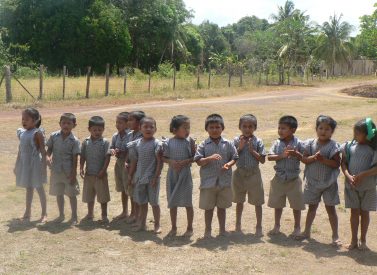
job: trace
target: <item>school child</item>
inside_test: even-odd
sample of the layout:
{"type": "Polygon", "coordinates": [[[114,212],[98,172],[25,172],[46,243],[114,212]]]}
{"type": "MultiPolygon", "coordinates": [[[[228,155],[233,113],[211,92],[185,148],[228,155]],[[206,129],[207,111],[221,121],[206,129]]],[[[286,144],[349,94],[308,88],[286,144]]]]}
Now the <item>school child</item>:
{"type": "Polygon", "coordinates": [[[21,220],[26,222],[30,221],[31,213],[31,206],[33,197],[34,189],[37,190],[40,200],[42,211],[39,222],[43,223],[47,223],[47,217],[46,194],[43,186],[47,181],[45,139],[43,131],[40,127],[42,119],[40,113],[34,108],[27,108],[22,113],[22,128],[17,129],[17,135],[20,141],[18,154],[14,171],[16,178],[16,186],[26,188],[26,207],[25,212],[21,220]]]}
{"type": "Polygon", "coordinates": [[[184,234],[185,237],[191,237],[193,234],[193,220],[194,214],[192,202],[192,198],[193,184],[191,172],[191,166],[196,149],[195,142],[192,138],[189,137],[190,131],[190,122],[189,118],[183,115],[177,115],[172,118],[170,125],[170,131],[174,136],[163,141],[163,160],[170,165],[167,174],[166,191],[167,195],[168,207],[170,210],[170,214],[172,227],[168,235],[169,236],[175,236],[177,233],[177,207],[185,207],[187,216],[187,228],[184,234]]]}
{"type": "Polygon", "coordinates": [[[125,156],[122,152],[122,146],[126,139],[129,132],[128,125],[128,112],[122,112],[117,115],[116,120],[116,124],[117,132],[113,135],[110,147],[111,151],[111,155],[116,157],[116,162],[114,168],[114,174],[116,187],[116,191],[121,193],[122,209],[122,213],[114,218],[116,220],[120,220],[124,219],[128,217],[128,196],[126,193],[128,182],[128,172],[125,166],[125,156]]]}
{"type": "Polygon", "coordinates": [[[227,236],[228,234],[225,228],[226,214],[226,209],[232,206],[232,191],[231,187],[232,175],[232,167],[238,158],[237,150],[232,143],[221,136],[224,129],[224,122],[222,117],[217,114],[210,114],[205,121],[205,129],[210,136],[198,146],[194,159],[200,167],[200,197],[199,208],[205,210],[205,229],[204,238],[210,238],[212,230],[212,221],[214,209],[217,206],[217,214],[219,222],[219,236],[227,236]]]}
{"type": "Polygon", "coordinates": [[[277,162],[274,167],[275,171],[275,175],[271,181],[270,186],[268,205],[269,207],[274,208],[275,215],[275,223],[274,228],[268,233],[274,235],[280,233],[280,222],[283,210],[286,205],[286,199],[288,199],[290,206],[293,210],[294,222],[294,229],[291,235],[293,237],[297,237],[300,233],[300,229],[301,211],[305,209],[302,190],[302,182],[299,176],[300,172],[300,160],[302,156],[303,146],[301,141],[294,135],[298,126],[298,123],[296,118],[292,116],[284,116],[279,119],[278,132],[279,138],[273,144],[268,155],[268,160],[277,162]]]}
{"type": "MultiPolygon", "coordinates": [[[[141,120],[145,117],[145,113],[142,111],[131,111],[128,116],[128,127],[130,131],[127,135],[125,140],[122,145],[122,153],[125,157],[125,167],[128,174],[130,167],[130,161],[128,147],[132,142],[137,140],[143,137],[143,136],[140,130],[140,124],[141,120]]],[[[129,218],[125,220],[128,223],[135,223],[138,215],[139,215],[138,206],[134,201],[133,197],[134,195],[134,188],[130,181],[128,176],[127,182],[126,193],[129,197],[131,202],[131,212],[129,218]]]]}
{"type": "Polygon", "coordinates": [[[335,206],[340,203],[338,191],[338,186],[337,179],[339,175],[340,159],[340,148],[337,142],[331,139],[337,125],[336,121],[332,117],[321,115],[316,119],[316,128],[317,138],[307,140],[304,144],[304,152],[301,161],[305,164],[304,177],[305,181],[304,194],[304,202],[309,206],[306,219],[305,230],[297,239],[303,239],[310,238],[311,234],[311,229],[316,213],[319,204],[322,197],[327,212],[332,230],[332,244],[336,246],[341,245],[338,233],[338,219],[335,206]]]}
{"type": "Polygon", "coordinates": [[[130,182],[134,187],[134,202],[137,203],[140,211],[134,226],[136,231],[142,231],[146,230],[146,221],[148,210],[148,203],[152,206],[154,221],[154,233],[158,234],[161,233],[160,222],[159,189],[160,191],[160,176],[163,164],[162,157],[162,145],[160,141],[154,137],[156,130],[156,121],[150,117],[145,117],[140,121],[141,130],[143,137],[135,141],[129,146],[131,162],[130,170],[129,174],[130,182]]]}
{"type": "Polygon", "coordinates": [[[344,193],[345,201],[345,207],[351,209],[351,217],[350,219],[352,235],[351,243],[349,244],[348,249],[353,249],[357,248],[361,250],[369,250],[366,243],[366,237],[370,220],[369,211],[376,211],[377,197],[376,190],[377,160],[377,144],[376,127],[371,118],[366,118],[356,123],[354,127],[354,140],[346,143],[342,146],[342,170],[345,176],[345,189],[344,193]],[[358,230],[360,224],[361,230],[360,243],[358,239],[358,230]]]}
{"type": "Polygon", "coordinates": [[[47,142],[47,165],[51,168],[50,185],[49,195],[56,196],[59,213],[59,217],[53,221],[60,223],[64,221],[65,217],[64,212],[64,195],[69,197],[72,212],[70,222],[73,225],[77,224],[77,196],[80,192],[79,185],[77,179],[77,170],[78,156],[80,153],[80,141],[73,135],[72,131],[76,125],[76,118],[74,114],[70,113],[63,113],[60,118],[59,124],[61,129],[59,131],[53,132],[47,142]]]}
{"type": "Polygon", "coordinates": [[[90,133],[90,137],[86,138],[82,143],[81,149],[80,166],[80,176],[84,179],[83,192],[83,202],[88,204],[88,213],[84,219],[85,220],[92,221],[94,217],[94,203],[96,196],[98,201],[101,205],[101,218],[99,222],[104,224],[109,222],[107,215],[107,205],[110,200],[110,193],[109,191],[107,169],[110,161],[111,154],[110,149],[110,144],[107,139],[103,138],[103,134],[105,127],[105,122],[103,118],[99,116],[92,116],[89,121],[89,125],[88,129],[90,133]]]}
{"type": "Polygon", "coordinates": [[[235,232],[242,232],[241,225],[241,221],[243,209],[243,205],[247,194],[248,198],[248,203],[255,206],[256,219],[257,221],[255,233],[257,237],[263,236],[262,227],[262,206],[264,203],[264,192],[262,179],[259,164],[264,164],[266,155],[263,142],[260,138],[256,137],[254,133],[257,128],[257,118],[251,114],[246,114],[241,117],[239,121],[239,128],[241,131],[241,135],[234,138],[233,144],[234,144],[239,155],[239,158],[236,164],[237,167],[233,175],[232,189],[233,193],[233,202],[237,204],[236,213],[236,221],[235,232]]]}

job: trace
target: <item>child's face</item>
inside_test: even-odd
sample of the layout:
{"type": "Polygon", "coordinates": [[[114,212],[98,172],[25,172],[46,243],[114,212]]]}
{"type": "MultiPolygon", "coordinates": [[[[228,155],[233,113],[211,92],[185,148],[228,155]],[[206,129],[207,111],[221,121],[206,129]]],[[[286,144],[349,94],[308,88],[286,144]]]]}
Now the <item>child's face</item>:
{"type": "Polygon", "coordinates": [[[128,126],[131,130],[138,131],[140,128],[140,122],[133,117],[131,116],[129,116],[128,122],[128,126]]]}
{"type": "Polygon", "coordinates": [[[141,126],[141,134],[142,132],[143,136],[145,139],[149,139],[153,138],[154,135],[157,129],[154,123],[153,122],[145,121],[141,126]]]}
{"type": "Polygon", "coordinates": [[[61,130],[63,133],[63,134],[67,135],[71,133],[72,129],[76,126],[73,122],[72,120],[68,119],[62,119],[59,124],[61,128],[61,130]]]}
{"type": "Polygon", "coordinates": [[[104,127],[102,126],[91,126],[90,128],[89,126],[89,131],[91,135],[91,138],[94,139],[98,139],[102,138],[103,133],[104,131],[104,127]]]}
{"type": "Polygon", "coordinates": [[[212,123],[208,124],[206,131],[207,131],[209,135],[212,139],[216,139],[220,137],[222,137],[221,136],[223,129],[222,125],[221,124],[216,122],[217,123],[212,123]]]}
{"type": "Polygon", "coordinates": [[[28,130],[34,128],[35,126],[35,122],[33,118],[24,112],[22,114],[22,124],[23,128],[28,130]]]}
{"type": "Polygon", "coordinates": [[[278,134],[281,140],[289,138],[293,136],[296,130],[296,129],[290,127],[289,125],[285,124],[279,124],[278,129],[278,134]]]}
{"type": "Polygon", "coordinates": [[[360,131],[355,129],[354,132],[354,138],[358,143],[363,144],[367,143],[367,135],[364,133],[360,131]]]}
{"type": "Polygon", "coordinates": [[[330,140],[334,131],[330,126],[329,124],[325,123],[320,123],[316,129],[317,135],[319,140],[324,141],[330,140]]]}
{"type": "Polygon", "coordinates": [[[240,130],[241,130],[243,136],[247,137],[251,137],[256,129],[255,124],[251,121],[243,121],[240,126],[240,130]]]}
{"type": "Polygon", "coordinates": [[[179,128],[173,131],[174,133],[177,138],[181,138],[183,139],[188,137],[190,133],[190,122],[188,121],[184,123],[179,127],[179,128]]]}
{"type": "Polygon", "coordinates": [[[118,131],[119,132],[123,132],[127,129],[128,123],[125,119],[118,117],[116,119],[116,127],[118,131]]]}

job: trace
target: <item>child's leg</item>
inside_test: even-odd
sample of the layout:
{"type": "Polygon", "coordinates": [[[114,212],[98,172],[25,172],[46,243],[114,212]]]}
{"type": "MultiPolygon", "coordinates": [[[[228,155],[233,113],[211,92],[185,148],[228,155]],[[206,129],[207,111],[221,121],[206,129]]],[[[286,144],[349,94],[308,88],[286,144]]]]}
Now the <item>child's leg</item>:
{"type": "Polygon", "coordinates": [[[160,224],[160,206],[158,205],[154,205],[156,206],[152,206],[152,208],[154,219],[154,233],[158,234],[161,233],[160,224]]]}
{"type": "Polygon", "coordinates": [[[170,208],[171,227],[171,232],[170,230],[169,235],[174,236],[172,235],[176,235],[177,231],[177,207],[172,207],[174,208],[170,208]]]}
{"type": "Polygon", "coordinates": [[[220,235],[224,236],[225,234],[226,236],[227,232],[225,228],[226,214],[226,210],[225,208],[221,208],[217,207],[217,213],[219,225],[219,229],[220,235]]]}
{"type": "Polygon", "coordinates": [[[193,207],[186,207],[187,223],[187,229],[185,235],[192,235],[193,231],[193,224],[194,212],[193,207]]]}
{"type": "Polygon", "coordinates": [[[122,198],[122,200],[123,214],[126,216],[124,217],[128,216],[128,196],[124,190],[121,194],[122,198]]]}
{"type": "Polygon", "coordinates": [[[275,208],[274,211],[274,216],[275,222],[274,227],[270,232],[270,234],[279,234],[280,232],[280,222],[283,210],[283,208],[275,208]]]}
{"type": "Polygon", "coordinates": [[[237,232],[241,232],[242,228],[241,223],[243,208],[243,203],[237,203],[236,210],[236,222],[235,231],[237,232]]]}
{"type": "Polygon", "coordinates": [[[57,202],[59,213],[59,218],[64,220],[64,203],[65,203],[64,199],[64,195],[58,195],[57,198],[57,202]]]}
{"type": "Polygon", "coordinates": [[[33,198],[34,190],[33,188],[26,188],[26,205],[25,212],[23,218],[25,220],[29,220],[31,215],[31,207],[33,198]]]}
{"type": "Polygon", "coordinates": [[[360,209],[353,208],[355,209],[351,209],[351,215],[350,219],[352,236],[351,242],[348,247],[348,249],[352,249],[357,248],[358,244],[358,233],[359,223],[360,209]]]}
{"type": "Polygon", "coordinates": [[[77,197],[75,196],[71,196],[73,197],[69,197],[70,201],[71,211],[72,215],[71,213],[71,222],[72,222],[76,223],[78,219],[77,214],[77,197]]]}
{"type": "Polygon", "coordinates": [[[335,206],[329,206],[325,205],[331,227],[332,231],[332,239],[334,243],[338,243],[339,242],[338,227],[338,217],[337,215],[335,206]]]}
{"type": "MultiPolygon", "coordinates": [[[[311,228],[316,215],[316,212],[319,204],[309,204],[309,208],[307,213],[305,225],[305,229],[303,233],[303,237],[310,238],[311,232],[311,228]]],[[[326,208],[327,210],[327,207],[326,208]]]]}
{"type": "Polygon", "coordinates": [[[211,233],[212,227],[211,228],[212,222],[214,209],[209,209],[211,210],[205,210],[205,233],[204,237],[211,237],[211,233]]]}
{"type": "Polygon", "coordinates": [[[256,218],[257,222],[256,227],[256,234],[257,236],[261,236],[263,235],[262,230],[262,206],[260,205],[256,205],[255,208],[256,218]]]}
{"type": "Polygon", "coordinates": [[[37,188],[37,190],[40,200],[42,210],[41,219],[40,221],[43,222],[47,222],[47,204],[45,191],[43,187],[37,188]]]}
{"type": "Polygon", "coordinates": [[[88,213],[86,217],[86,219],[93,219],[94,215],[94,201],[92,202],[88,202],[87,205],[88,209],[88,213]]]}
{"type": "Polygon", "coordinates": [[[107,203],[101,203],[101,215],[102,219],[108,218],[107,217],[107,203]]]}
{"type": "Polygon", "coordinates": [[[369,211],[367,211],[361,210],[361,235],[360,239],[361,243],[359,248],[362,250],[368,250],[368,248],[366,245],[366,236],[368,229],[370,221],[369,211]]]}
{"type": "Polygon", "coordinates": [[[146,204],[138,205],[139,212],[140,211],[136,221],[136,226],[135,231],[140,231],[145,230],[146,226],[146,221],[148,210],[148,203],[144,203],[146,204]]]}
{"type": "Polygon", "coordinates": [[[301,229],[300,225],[301,219],[301,210],[295,210],[294,208],[293,212],[294,218],[294,230],[292,234],[295,236],[298,236],[301,232],[300,233],[301,229]]]}

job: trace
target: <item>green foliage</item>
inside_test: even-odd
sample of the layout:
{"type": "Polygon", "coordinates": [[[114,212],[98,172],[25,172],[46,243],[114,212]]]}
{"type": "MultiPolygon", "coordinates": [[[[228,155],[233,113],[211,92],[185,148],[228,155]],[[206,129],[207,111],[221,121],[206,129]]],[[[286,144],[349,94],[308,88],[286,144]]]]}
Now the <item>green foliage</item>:
{"type": "Polygon", "coordinates": [[[371,15],[365,15],[360,18],[360,27],[361,31],[360,34],[356,37],[355,44],[359,55],[365,57],[375,59],[377,58],[377,3],[373,6],[376,8],[371,15]]]}

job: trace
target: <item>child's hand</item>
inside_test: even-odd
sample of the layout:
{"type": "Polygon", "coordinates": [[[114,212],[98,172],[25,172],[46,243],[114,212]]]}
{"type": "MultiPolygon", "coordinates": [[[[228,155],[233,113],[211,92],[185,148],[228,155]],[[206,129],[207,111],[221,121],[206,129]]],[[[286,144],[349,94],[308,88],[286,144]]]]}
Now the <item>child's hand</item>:
{"type": "Polygon", "coordinates": [[[212,154],[214,155],[210,156],[210,159],[213,161],[217,161],[222,159],[221,155],[217,154],[212,154]]]}
{"type": "Polygon", "coordinates": [[[97,177],[101,179],[104,178],[105,174],[106,176],[106,171],[104,170],[102,170],[98,173],[97,177]]]}
{"type": "Polygon", "coordinates": [[[182,167],[181,166],[180,162],[175,160],[171,160],[170,159],[169,164],[174,170],[179,171],[180,171],[182,167]]]}
{"type": "Polygon", "coordinates": [[[120,154],[121,152],[117,147],[115,150],[115,156],[118,158],[122,155],[120,154]]]}
{"type": "Polygon", "coordinates": [[[111,149],[110,152],[112,156],[115,156],[116,152],[116,150],[115,149],[111,149]]]}
{"type": "Polygon", "coordinates": [[[352,175],[347,174],[346,176],[347,180],[349,183],[350,184],[354,187],[355,185],[354,180],[354,176],[352,175]]]}
{"type": "Polygon", "coordinates": [[[154,187],[156,187],[157,183],[157,179],[155,178],[153,178],[151,182],[151,186],[154,187]]]}
{"type": "Polygon", "coordinates": [[[50,156],[46,156],[46,163],[49,168],[53,167],[52,166],[52,158],[50,156]]]}
{"type": "Polygon", "coordinates": [[[361,174],[355,175],[353,177],[353,183],[354,181],[353,185],[356,186],[360,184],[361,184],[361,183],[365,177],[363,173],[359,173],[361,174]]]}
{"type": "Polygon", "coordinates": [[[239,148],[238,148],[240,151],[243,150],[243,149],[248,142],[248,138],[244,137],[246,136],[241,135],[240,137],[239,148]]]}
{"type": "Polygon", "coordinates": [[[320,162],[322,162],[324,160],[324,156],[322,156],[320,152],[318,152],[314,155],[315,159],[316,160],[320,162]]]}
{"type": "Polygon", "coordinates": [[[85,174],[84,169],[80,169],[80,174],[81,178],[85,179],[84,178],[85,174]]]}
{"type": "Polygon", "coordinates": [[[73,185],[77,182],[76,181],[77,173],[76,172],[72,172],[68,177],[69,181],[70,179],[70,184],[73,185]]]}
{"type": "Polygon", "coordinates": [[[231,167],[232,166],[228,163],[226,163],[226,165],[225,163],[221,169],[222,171],[226,171],[230,169],[231,167]]]}
{"type": "Polygon", "coordinates": [[[252,142],[251,139],[248,143],[248,149],[250,153],[253,153],[254,149],[254,147],[252,142]]]}
{"type": "Polygon", "coordinates": [[[125,161],[124,167],[127,171],[129,168],[129,164],[126,162],[125,161]]]}
{"type": "Polygon", "coordinates": [[[128,175],[128,184],[129,186],[133,186],[134,185],[133,178],[132,176],[128,175]]]}

